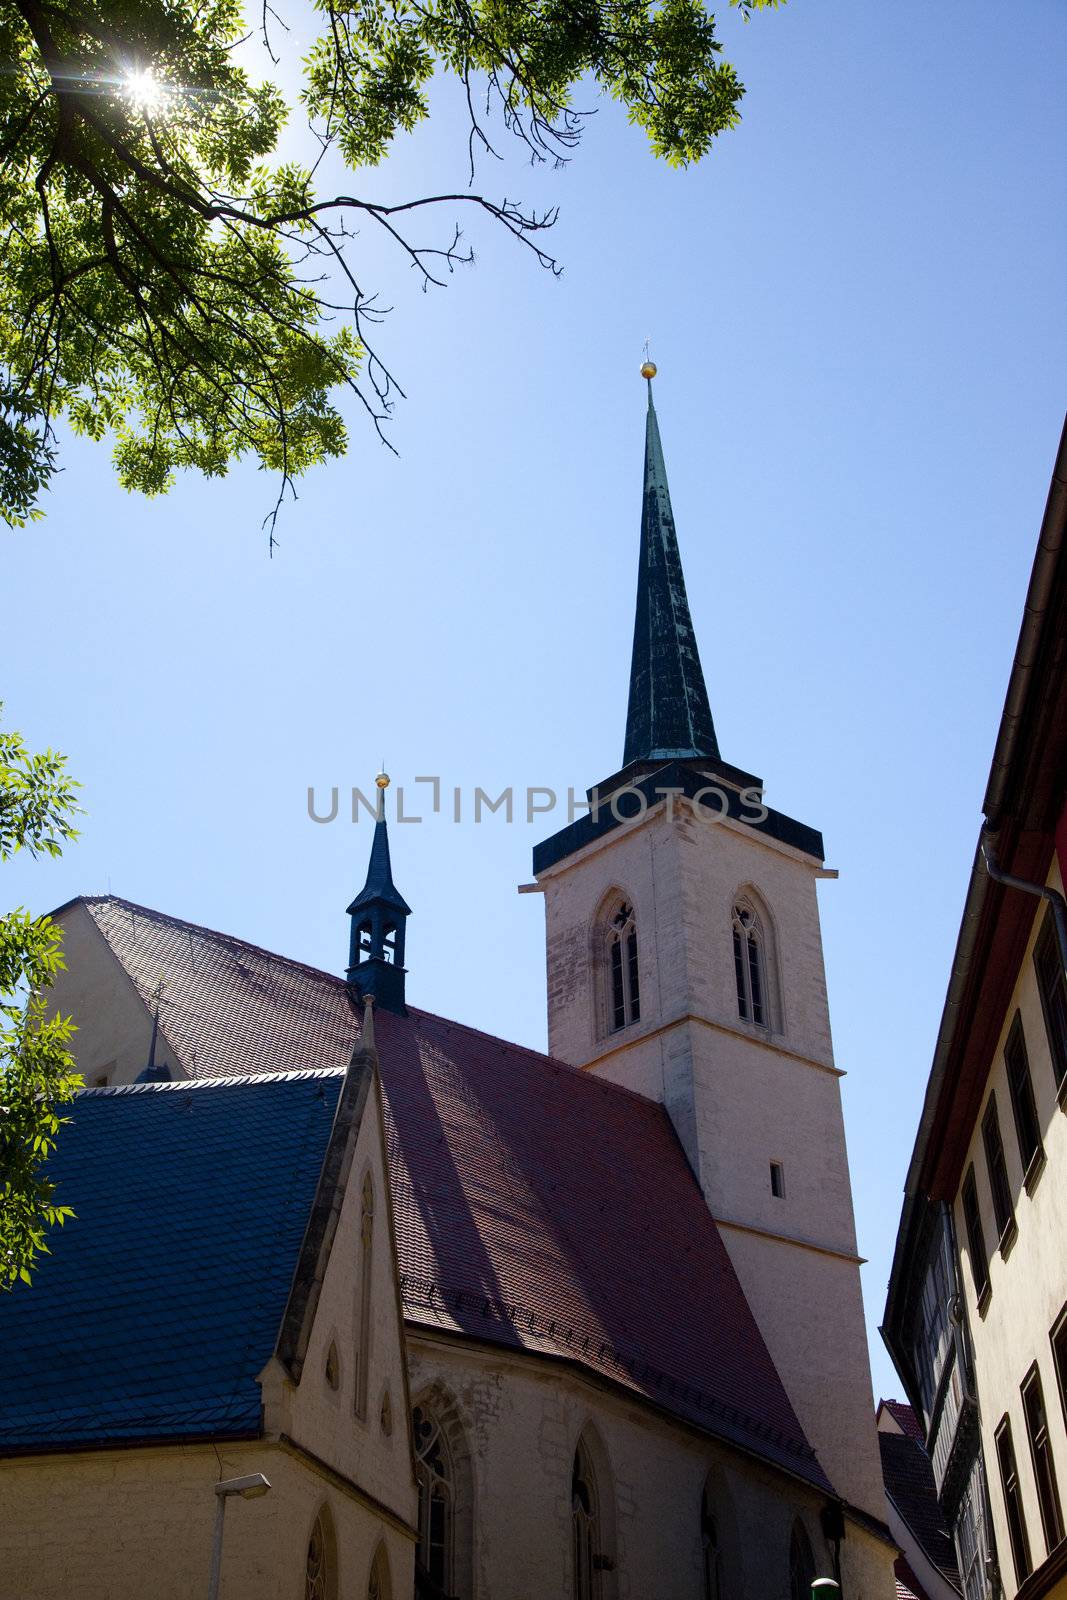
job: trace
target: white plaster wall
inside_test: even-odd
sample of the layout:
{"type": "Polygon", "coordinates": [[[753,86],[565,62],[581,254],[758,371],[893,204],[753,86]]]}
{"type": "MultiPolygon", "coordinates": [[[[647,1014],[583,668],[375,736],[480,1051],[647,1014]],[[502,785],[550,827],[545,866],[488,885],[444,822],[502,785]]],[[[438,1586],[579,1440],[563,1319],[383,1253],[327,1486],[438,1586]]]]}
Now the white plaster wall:
{"type": "MultiPolygon", "coordinates": [[[[50,1008],[72,1017],[78,1029],[70,1046],[87,1088],[96,1087],[98,1078],[105,1075],[108,1085],[133,1083],[147,1063],[153,1017],[84,905],[75,903],[55,919],[64,930],[63,949],[67,968],[58,975],[50,993],[50,1008]]],[[[156,1050],[156,1064],[168,1063],[175,1078],[186,1076],[165,1037],[165,1000],[161,1012],[161,1031],[156,1050]]]]}
{"type": "MultiPolygon", "coordinates": [[[[571,1473],[578,1437],[591,1424],[602,1447],[608,1481],[598,1485],[613,1501],[615,1569],[605,1586],[611,1600],[703,1600],[700,1519],[702,1489],[710,1471],[724,1548],[725,1590],[735,1600],[789,1600],[789,1539],[795,1515],[803,1517],[821,1574],[830,1575],[832,1560],[819,1528],[820,1495],[806,1486],[559,1365],[501,1351],[479,1350],[462,1341],[409,1330],[413,1395],[450,1396],[466,1434],[473,1473],[473,1571],[470,1592],[459,1591],[459,1600],[567,1600],[572,1593],[570,1499],[571,1473]]],[[[891,1600],[893,1550],[851,1522],[841,1551],[848,1600],[891,1600]]]]}
{"type": "MultiPolygon", "coordinates": [[[[1044,905],[1038,902],[1030,937],[972,1133],[964,1175],[972,1162],[989,1260],[991,1294],[987,1308],[979,1312],[960,1194],[953,1205],[960,1249],[965,1302],[972,1336],[984,1449],[1001,1574],[1008,1600],[1016,1588],[994,1435],[1003,1415],[1009,1416],[1033,1564],[1037,1568],[1047,1555],[1020,1394],[1020,1385],[1035,1360],[1040,1371],[1062,1506],[1067,1516],[1067,1432],[1052,1359],[1049,1332],[1067,1301],[1067,1116],[1057,1103],[1053,1069],[1033,960],[1033,949],[1043,923],[1044,905]],[[1012,1114],[1003,1050],[1017,1009],[1021,1014],[1046,1164],[1027,1193],[1012,1114]],[[980,1124],[991,1093],[995,1093],[1018,1233],[1013,1244],[1003,1254],[999,1248],[980,1124]]],[[[1063,887],[1055,866],[1047,882],[1055,888],[1063,887]]]]}
{"type": "Polygon", "coordinates": [[[272,1485],[270,1493],[257,1500],[232,1499],[227,1506],[220,1600],[288,1600],[303,1594],[307,1541],[319,1509],[328,1505],[337,1537],[338,1600],[365,1596],[372,1559],[381,1541],[387,1549],[394,1600],[413,1594],[413,1543],[352,1497],[295,1458],[265,1444],[220,1445],[221,1462],[210,1446],[133,1449],[10,1459],[0,1463],[0,1600],[184,1600],[207,1593],[216,1499],[212,1486],[220,1478],[262,1471],[272,1485]]]}
{"type": "Polygon", "coordinates": [[[415,1524],[416,1502],[408,1420],[408,1405],[394,1257],[385,1200],[384,1143],[377,1086],[372,1086],[360,1127],[346,1190],[298,1384],[291,1382],[275,1362],[264,1375],[265,1425],[269,1434],[285,1433],[383,1502],[403,1520],[415,1524]],[[359,1325],[360,1238],[363,1181],[370,1173],[374,1200],[369,1366],[366,1417],[358,1417],[355,1408],[356,1355],[359,1325]],[[335,1344],[339,1360],[339,1386],[335,1391],[326,1380],[326,1363],[331,1344],[335,1344]]]}

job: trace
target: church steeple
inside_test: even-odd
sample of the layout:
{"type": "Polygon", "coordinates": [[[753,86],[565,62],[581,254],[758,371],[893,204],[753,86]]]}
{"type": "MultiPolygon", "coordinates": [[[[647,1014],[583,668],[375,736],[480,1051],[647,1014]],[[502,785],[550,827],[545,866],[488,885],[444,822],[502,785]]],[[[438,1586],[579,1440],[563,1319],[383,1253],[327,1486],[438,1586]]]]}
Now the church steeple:
{"type": "Polygon", "coordinates": [[[378,795],[377,815],[367,876],[364,886],[347,909],[351,922],[349,963],[346,975],[348,982],[362,1000],[371,995],[379,1006],[400,1013],[405,1012],[405,982],[404,953],[406,920],[411,910],[393,883],[384,801],[389,778],[383,771],[377,779],[378,795]]]}
{"type": "Polygon", "coordinates": [[[634,762],[700,758],[719,760],[719,750],[687,598],[652,390],[656,367],[647,359],[641,369],[649,384],[638,586],[623,767],[634,762]]]}

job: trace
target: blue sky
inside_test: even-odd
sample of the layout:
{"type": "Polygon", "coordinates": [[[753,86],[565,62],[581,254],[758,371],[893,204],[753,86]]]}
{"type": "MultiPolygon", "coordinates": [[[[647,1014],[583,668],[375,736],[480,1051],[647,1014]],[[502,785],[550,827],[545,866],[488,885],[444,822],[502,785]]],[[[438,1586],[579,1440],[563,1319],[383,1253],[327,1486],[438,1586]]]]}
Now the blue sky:
{"type": "MultiPolygon", "coordinates": [[[[377,240],[360,235],[357,259],[394,309],[380,342],[409,395],[394,422],[395,459],[354,416],[349,457],[309,478],[284,516],[273,561],[260,526],[272,486],[249,468],[211,485],[189,477],[156,503],[120,491],[104,449],[71,442],[43,525],[5,537],[4,694],[10,724],[65,751],[84,784],[84,836],[60,862],[6,867],[3,896],[41,911],[76,894],[107,889],[339,971],[346,961],[346,904],[364,877],[368,824],[309,822],[306,787],[369,785],[383,754],[396,782],[438,773],[446,786],[585,788],[620,763],[636,573],[644,396],[637,370],[646,334],[660,366],[657,403],[695,623],[724,758],[766,777],[768,803],[822,829],[839,881],[820,888],[834,1033],[844,1092],[877,1392],[899,1389],[877,1335],[904,1177],[942,1006],[988,768],[1063,413],[1067,12],[1058,1],[873,5],[795,0],[747,26],[724,14],[726,46],[748,87],[743,124],[697,169],[675,173],[654,161],[617,106],[602,105],[565,171],[530,171],[517,152],[479,172],[485,191],[563,207],[552,245],[566,270],[557,281],[491,228],[473,227],[477,263],[428,296],[377,240]]],[[[514,893],[530,876],[530,846],[557,823],[473,823],[442,816],[392,830],[395,877],[411,905],[409,997],[416,1003],[535,1046],[545,1042],[542,901],[514,893]]],[[[405,142],[362,191],[399,197],[465,181],[463,135],[455,106],[442,96],[434,124],[405,142]]]]}

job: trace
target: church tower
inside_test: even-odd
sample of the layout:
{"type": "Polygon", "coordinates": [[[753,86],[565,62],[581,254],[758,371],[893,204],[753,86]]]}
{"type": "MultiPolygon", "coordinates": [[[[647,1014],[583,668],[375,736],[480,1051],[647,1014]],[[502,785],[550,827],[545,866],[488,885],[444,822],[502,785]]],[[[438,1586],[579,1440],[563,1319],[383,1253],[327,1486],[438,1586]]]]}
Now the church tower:
{"type": "Polygon", "coordinates": [[[652,392],[653,365],[645,363],[648,393],[638,587],[623,768],[589,793],[589,812],[534,849],[534,871],[546,905],[549,1048],[552,1054],[665,1104],[802,1425],[840,1496],[881,1518],[884,1512],[839,1081],[832,1048],[815,885],[826,872],[820,833],[763,805],[761,779],[722,760],[691,620],[652,392]]]}

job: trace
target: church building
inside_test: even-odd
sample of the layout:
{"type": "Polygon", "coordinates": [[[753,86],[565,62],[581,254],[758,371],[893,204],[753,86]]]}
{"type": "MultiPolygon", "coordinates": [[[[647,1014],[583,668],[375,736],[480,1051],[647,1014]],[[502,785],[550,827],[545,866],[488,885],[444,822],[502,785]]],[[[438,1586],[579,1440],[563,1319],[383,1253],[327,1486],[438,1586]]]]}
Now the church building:
{"type": "Polygon", "coordinates": [[[832,1049],[816,897],[825,862],[818,831],[764,806],[761,780],[722,758],[693,631],[647,363],[648,394],[636,618],[622,768],[589,790],[589,810],[534,849],[534,880],[546,911],[549,1054],[541,1054],[417,1008],[417,957],[407,969],[407,902],[395,883],[382,788],[365,886],[349,904],[348,965],[331,974],[115,896],[79,898],[60,909],[67,963],[53,998],[79,1024],[74,1046],[85,1083],[48,1172],[75,1213],[26,1287],[0,1300],[0,1595],[26,1600],[176,1600],[201,1591],[236,1600],[806,1600],[817,1577],[834,1580],[848,1600],[893,1600],[894,1566],[872,1399],[839,1080],[832,1049]]]}

